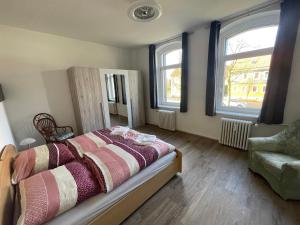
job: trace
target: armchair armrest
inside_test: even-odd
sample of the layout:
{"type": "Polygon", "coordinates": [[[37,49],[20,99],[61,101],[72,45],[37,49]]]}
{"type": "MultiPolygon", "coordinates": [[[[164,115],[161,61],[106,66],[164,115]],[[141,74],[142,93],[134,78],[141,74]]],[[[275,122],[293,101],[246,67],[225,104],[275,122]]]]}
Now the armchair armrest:
{"type": "Polygon", "coordinates": [[[248,150],[251,151],[266,151],[279,152],[284,149],[283,148],[282,144],[280,142],[276,137],[277,136],[273,136],[269,137],[257,137],[249,138],[248,141],[248,150]]]}
{"type": "Polygon", "coordinates": [[[289,184],[293,184],[300,188],[300,160],[298,160],[296,161],[284,164],[282,167],[282,175],[281,177],[283,186],[287,186],[289,184]]]}
{"type": "Polygon", "coordinates": [[[298,160],[296,161],[284,164],[282,167],[283,171],[286,170],[293,170],[298,172],[299,174],[300,172],[300,160],[298,160]]]}
{"type": "Polygon", "coordinates": [[[54,137],[55,141],[62,142],[64,142],[66,139],[74,137],[74,135],[73,128],[70,126],[66,126],[58,127],[57,125],[56,129],[55,127],[56,133],[54,137]]]}

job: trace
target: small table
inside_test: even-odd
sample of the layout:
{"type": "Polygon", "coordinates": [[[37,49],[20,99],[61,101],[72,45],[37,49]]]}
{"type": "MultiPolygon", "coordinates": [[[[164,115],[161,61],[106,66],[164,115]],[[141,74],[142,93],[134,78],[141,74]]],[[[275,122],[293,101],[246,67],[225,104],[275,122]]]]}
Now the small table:
{"type": "Polygon", "coordinates": [[[36,142],[36,139],[29,137],[30,138],[26,138],[22,140],[19,144],[22,146],[26,146],[27,144],[28,150],[32,144],[36,142]]]}

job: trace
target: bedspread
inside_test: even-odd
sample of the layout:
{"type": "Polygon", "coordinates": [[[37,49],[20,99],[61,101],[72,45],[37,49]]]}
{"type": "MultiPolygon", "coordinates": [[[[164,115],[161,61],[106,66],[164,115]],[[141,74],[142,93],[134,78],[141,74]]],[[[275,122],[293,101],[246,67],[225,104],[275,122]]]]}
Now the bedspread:
{"type": "Polygon", "coordinates": [[[66,142],[67,145],[77,159],[78,159],[82,158],[84,153],[87,152],[94,151],[105,145],[114,143],[113,142],[108,136],[107,136],[98,131],[94,131],[76,137],[71,139],[68,139],[66,142]]]}
{"type": "Polygon", "coordinates": [[[49,144],[36,147],[23,151],[19,153],[14,161],[13,166],[12,183],[17,184],[21,180],[45,170],[52,169],[65,164],[74,160],[75,160],[74,156],[67,147],[67,146],[61,143],[49,143],[49,144]]]}
{"type": "Polygon", "coordinates": [[[174,146],[157,138],[154,142],[148,145],[141,145],[136,142],[137,138],[141,133],[137,131],[130,129],[122,135],[112,135],[111,132],[115,127],[109,128],[99,130],[82,135],[67,141],[67,145],[74,154],[79,157],[83,157],[83,154],[89,152],[93,152],[100,148],[105,146],[108,144],[114,144],[121,147],[121,148],[126,145],[128,148],[133,149],[137,151],[154,151],[157,156],[150,156],[158,158],[166,154],[175,150],[174,146]]]}
{"type": "Polygon", "coordinates": [[[20,225],[39,225],[44,223],[47,221],[73,207],[77,204],[99,193],[100,191],[99,186],[95,178],[89,170],[80,162],[75,161],[57,168],[39,173],[27,179],[21,181],[19,185],[21,202],[21,210],[22,212],[17,224],[20,225]]]}
{"type": "Polygon", "coordinates": [[[162,146],[158,148],[151,146],[135,146],[134,141],[130,139],[115,141],[114,144],[110,144],[100,148],[95,151],[88,152],[84,153],[84,161],[94,173],[98,181],[101,188],[101,192],[109,192],[120,185],[141,170],[150,165],[158,159],[169,153],[169,152],[175,150],[173,149],[169,150],[166,146],[162,146]]]}

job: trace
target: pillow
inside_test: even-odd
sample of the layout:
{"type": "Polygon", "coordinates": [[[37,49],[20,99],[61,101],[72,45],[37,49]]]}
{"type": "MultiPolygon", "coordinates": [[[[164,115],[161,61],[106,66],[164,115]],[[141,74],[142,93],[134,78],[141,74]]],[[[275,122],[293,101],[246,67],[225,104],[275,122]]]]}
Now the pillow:
{"type": "Polygon", "coordinates": [[[65,144],[59,143],[51,143],[49,144],[40,146],[23,151],[17,155],[14,161],[13,166],[12,183],[17,184],[21,180],[33,175],[37,173],[45,170],[52,169],[65,164],[76,159],[65,144]]]}
{"type": "Polygon", "coordinates": [[[64,212],[72,208],[81,202],[101,192],[100,191],[99,186],[94,176],[83,163],[77,161],[73,161],[57,168],[41,172],[19,182],[19,192],[21,207],[21,212],[17,224],[20,225],[38,225],[43,224],[64,212]]]}

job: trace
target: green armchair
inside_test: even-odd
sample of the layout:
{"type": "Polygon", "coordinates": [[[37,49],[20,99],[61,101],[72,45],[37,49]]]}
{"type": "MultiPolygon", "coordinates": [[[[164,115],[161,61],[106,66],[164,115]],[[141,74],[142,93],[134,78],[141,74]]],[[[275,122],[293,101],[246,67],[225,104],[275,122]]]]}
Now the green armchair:
{"type": "Polygon", "coordinates": [[[261,137],[249,138],[249,167],[252,171],[261,175],[268,181],[273,189],[285,200],[289,199],[300,200],[300,120],[297,120],[286,128],[286,129],[275,135],[270,137],[261,137]]]}

